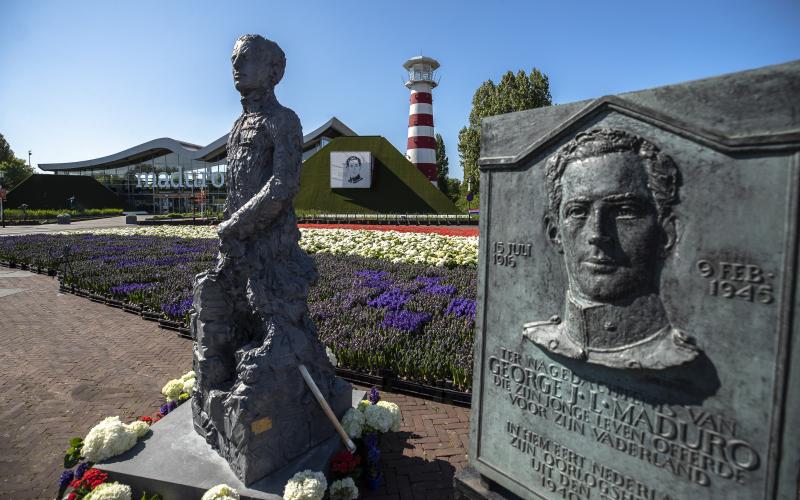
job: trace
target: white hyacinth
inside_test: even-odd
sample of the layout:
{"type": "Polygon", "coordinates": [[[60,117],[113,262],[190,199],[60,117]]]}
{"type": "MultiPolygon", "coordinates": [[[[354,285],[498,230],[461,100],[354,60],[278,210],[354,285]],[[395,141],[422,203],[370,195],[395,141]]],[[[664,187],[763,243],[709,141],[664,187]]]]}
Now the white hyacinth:
{"type": "Polygon", "coordinates": [[[327,489],[327,481],[324,475],[320,472],[316,472],[309,470],[305,470],[295,474],[286,484],[283,495],[284,500],[321,500],[324,496],[327,489]]]}
{"type": "Polygon", "coordinates": [[[84,439],[82,450],[82,454],[89,462],[100,462],[125,452],[134,446],[138,438],[146,434],[149,430],[149,426],[144,422],[138,421],[131,424],[124,424],[117,415],[105,419],[91,429],[84,439]]]}
{"type": "Polygon", "coordinates": [[[328,346],[325,347],[327,356],[332,366],[336,367],[337,365],[338,367],[338,360],[335,354],[328,346]]]}
{"type": "Polygon", "coordinates": [[[389,430],[393,432],[399,431],[402,419],[400,408],[397,404],[390,402],[381,400],[375,405],[384,409],[391,415],[392,421],[391,425],[389,430]]]}
{"type": "Polygon", "coordinates": [[[386,408],[376,405],[369,405],[364,408],[363,412],[365,419],[365,425],[375,431],[382,433],[388,432],[391,428],[393,423],[393,417],[386,408]]]}
{"type": "Polygon", "coordinates": [[[211,488],[204,493],[201,500],[239,500],[240,496],[237,490],[225,484],[220,484],[211,488]]]}
{"type": "Polygon", "coordinates": [[[360,411],[353,408],[349,408],[343,417],[341,423],[345,431],[350,437],[356,439],[361,437],[365,420],[364,414],[360,411]]]}
{"type": "Polygon", "coordinates": [[[184,390],[184,384],[181,380],[177,379],[172,379],[167,382],[164,386],[161,391],[167,402],[176,401],[184,390]]]}
{"type": "Polygon", "coordinates": [[[331,500],[354,500],[358,498],[358,489],[354,481],[350,476],[333,482],[329,489],[329,495],[331,500]]]}
{"type": "Polygon", "coordinates": [[[130,486],[115,482],[110,483],[102,483],[83,498],[85,500],[131,500],[132,494],[130,486]]]}

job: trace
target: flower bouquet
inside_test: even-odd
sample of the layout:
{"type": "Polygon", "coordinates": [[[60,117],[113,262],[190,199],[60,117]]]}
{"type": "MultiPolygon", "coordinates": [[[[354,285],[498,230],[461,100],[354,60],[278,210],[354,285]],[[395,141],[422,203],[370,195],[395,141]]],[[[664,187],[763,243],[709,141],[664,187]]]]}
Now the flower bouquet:
{"type": "MultiPolygon", "coordinates": [[[[365,464],[366,478],[369,489],[374,490],[378,489],[381,483],[380,452],[380,434],[388,432],[395,432],[399,430],[402,418],[400,410],[396,404],[381,400],[379,392],[374,386],[369,393],[368,399],[360,402],[357,408],[350,408],[342,419],[342,425],[351,438],[360,439],[361,461],[365,464]]],[[[334,456],[335,459],[342,454],[334,456]]],[[[334,462],[331,466],[334,470],[334,462]]]]}

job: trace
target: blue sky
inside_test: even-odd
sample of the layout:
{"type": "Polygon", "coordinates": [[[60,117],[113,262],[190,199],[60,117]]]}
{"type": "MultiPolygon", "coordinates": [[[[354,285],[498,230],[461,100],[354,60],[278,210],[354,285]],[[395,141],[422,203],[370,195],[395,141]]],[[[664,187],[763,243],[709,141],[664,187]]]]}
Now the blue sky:
{"type": "Polygon", "coordinates": [[[505,71],[537,67],[548,75],[555,104],[668,84],[800,59],[800,3],[796,0],[728,0],[651,2],[483,1],[402,2],[374,1],[217,2],[197,1],[1,1],[0,8],[0,130],[20,158],[33,150],[32,163],[70,162],[106,155],[163,135],[204,145],[227,132],[241,109],[232,82],[229,57],[236,37],[245,33],[259,33],[278,42],[287,54],[287,72],[276,93],[283,104],[296,110],[307,133],[335,115],[361,135],[383,135],[404,153],[408,110],[408,90],[402,85],[403,61],[421,53],[439,59],[441,83],[434,93],[435,129],[445,137],[452,177],[462,177],[457,151],[458,130],[466,124],[474,91],[487,78],[497,82],[505,71]]]}

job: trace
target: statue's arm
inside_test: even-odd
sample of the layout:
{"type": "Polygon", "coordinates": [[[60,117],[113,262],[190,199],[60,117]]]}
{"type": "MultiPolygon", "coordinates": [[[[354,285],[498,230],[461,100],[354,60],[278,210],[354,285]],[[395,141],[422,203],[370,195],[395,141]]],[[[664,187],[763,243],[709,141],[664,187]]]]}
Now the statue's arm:
{"type": "Polygon", "coordinates": [[[299,120],[293,112],[288,111],[285,117],[277,123],[273,138],[274,146],[272,158],[273,174],[260,191],[232,215],[227,228],[221,227],[219,231],[221,236],[225,236],[228,231],[236,232],[241,237],[246,236],[256,230],[270,225],[277,215],[288,206],[299,191],[300,181],[300,171],[302,159],[302,131],[299,120]]]}

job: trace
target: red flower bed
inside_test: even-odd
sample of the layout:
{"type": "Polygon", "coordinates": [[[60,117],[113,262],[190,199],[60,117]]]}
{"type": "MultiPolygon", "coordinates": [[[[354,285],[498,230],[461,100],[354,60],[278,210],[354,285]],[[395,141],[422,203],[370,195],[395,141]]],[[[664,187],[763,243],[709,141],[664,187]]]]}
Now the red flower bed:
{"type": "Polygon", "coordinates": [[[422,233],[433,233],[450,236],[478,236],[478,228],[474,226],[409,226],[387,225],[365,224],[322,224],[302,223],[297,225],[302,228],[325,229],[348,229],[363,230],[386,231],[411,232],[422,233]]]}

